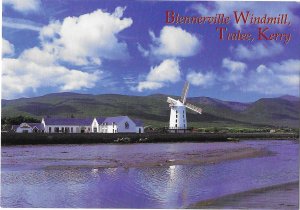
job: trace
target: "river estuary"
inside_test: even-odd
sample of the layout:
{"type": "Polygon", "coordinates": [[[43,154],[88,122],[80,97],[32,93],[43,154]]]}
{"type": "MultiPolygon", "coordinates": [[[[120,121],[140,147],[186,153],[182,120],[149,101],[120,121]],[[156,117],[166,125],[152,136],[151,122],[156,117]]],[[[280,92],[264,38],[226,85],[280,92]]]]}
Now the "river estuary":
{"type": "Polygon", "coordinates": [[[286,183],[298,180],[299,142],[291,140],[246,140],[236,143],[166,143],[121,145],[111,144],[77,145],[15,146],[2,147],[1,190],[1,207],[57,207],[80,208],[184,208],[196,202],[226,195],[269,186],[286,183]],[[171,154],[184,153],[189,154],[193,152],[200,153],[212,148],[216,150],[228,147],[241,147],[269,150],[273,154],[202,164],[172,164],[172,160],[166,165],[137,166],[122,164],[123,156],[125,161],[140,162],[146,159],[162,156],[167,153],[171,154]]]}

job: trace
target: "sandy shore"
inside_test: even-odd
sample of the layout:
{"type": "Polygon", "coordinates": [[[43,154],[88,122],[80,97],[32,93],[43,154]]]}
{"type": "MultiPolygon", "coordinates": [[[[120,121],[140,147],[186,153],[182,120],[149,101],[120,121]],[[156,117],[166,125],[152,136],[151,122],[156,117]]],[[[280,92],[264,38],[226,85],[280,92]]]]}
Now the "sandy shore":
{"type": "Polygon", "coordinates": [[[121,162],[117,160],[116,161],[119,165],[116,166],[133,167],[145,167],[158,166],[181,165],[194,164],[201,165],[214,164],[230,160],[234,160],[246,158],[259,157],[265,156],[274,154],[269,151],[262,149],[258,149],[247,147],[245,148],[232,148],[212,150],[201,151],[201,153],[197,152],[179,153],[168,153],[151,156],[145,154],[142,158],[138,158],[132,157],[124,158],[121,162]]]}
{"type": "Polygon", "coordinates": [[[7,151],[3,148],[2,155],[2,166],[9,167],[15,167],[18,165],[24,167],[56,169],[77,168],[113,168],[122,167],[126,168],[135,167],[161,167],[173,165],[200,165],[215,164],[226,161],[274,155],[275,154],[264,148],[253,147],[239,143],[182,143],[148,144],[112,145],[87,145],[83,147],[79,145],[59,146],[48,146],[35,147],[40,149],[38,154],[34,146],[9,147],[7,151]]]}
{"type": "Polygon", "coordinates": [[[203,201],[190,206],[187,208],[206,209],[267,209],[299,209],[299,181],[293,182],[261,188],[235,194],[229,195],[214,199],[203,201]]]}
{"type": "Polygon", "coordinates": [[[258,149],[258,148],[247,147],[239,144],[231,143],[231,145],[223,148],[217,144],[214,144],[211,148],[193,149],[189,149],[185,151],[155,151],[157,150],[149,151],[130,151],[130,145],[120,153],[116,152],[107,155],[103,155],[92,158],[79,157],[62,158],[64,157],[39,158],[39,165],[43,165],[44,161],[48,162],[49,161],[53,162],[53,165],[48,165],[44,167],[49,169],[72,168],[115,168],[120,167],[129,168],[133,167],[137,168],[144,167],[158,167],[174,165],[200,165],[215,164],[226,161],[266,156],[274,155],[274,153],[262,148],[258,149]],[[82,163],[79,166],[78,162],[82,163]]]}

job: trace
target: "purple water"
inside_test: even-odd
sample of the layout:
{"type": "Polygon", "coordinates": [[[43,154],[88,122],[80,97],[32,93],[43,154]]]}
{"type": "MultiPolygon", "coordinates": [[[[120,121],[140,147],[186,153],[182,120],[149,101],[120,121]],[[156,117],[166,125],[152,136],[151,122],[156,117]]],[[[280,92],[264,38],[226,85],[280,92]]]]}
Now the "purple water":
{"type": "Polygon", "coordinates": [[[110,145],[68,145],[2,147],[1,196],[1,207],[38,207],[101,208],[182,208],[199,201],[224,195],[277,184],[298,180],[298,169],[299,145],[297,141],[280,140],[268,141],[255,140],[251,141],[242,141],[238,143],[192,143],[158,144],[110,145]],[[146,158],[164,153],[195,151],[203,151],[208,148],[241,147],[246,145],[257,148],[266,148],[278,154],[272,156],[229,161],[217,164],[204,166],[190,165],[176,165],[168,167],[128,168],[98,168],[105,165],[113,158],[122,161],[122,156],[127,155],[137,160],[141,157],[146,158]]]}

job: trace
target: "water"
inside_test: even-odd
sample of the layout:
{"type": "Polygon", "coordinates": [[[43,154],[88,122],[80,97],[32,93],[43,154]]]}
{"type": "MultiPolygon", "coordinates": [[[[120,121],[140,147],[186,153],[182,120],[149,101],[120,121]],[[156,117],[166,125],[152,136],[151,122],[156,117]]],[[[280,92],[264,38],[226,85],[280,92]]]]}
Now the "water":
{"type": "Polygon", "coordinates": [[[159,144],[111,145],[68,145],[2,147],[1,196],[1,207],[38,207],[101,208],[182,208],[199,201],[224,195],[276,184],[280,184],[298,180],[298,157],[299,144],[294,141],[243,141],[239,143],[193,143],[159,144]],[[135,161],[150,158],[154,155],[170,154],[178,152],[199,151],[209,148],[240,147],[249,146],[257,148],[266,148],[278,154],[271,156],[228,161],[222,163],[202,166],[194,165],[183,165],[161,166],[142,168],[128,168],[122,167],[114,168],[100,167],[114,164],[112,159],[125,162],[124,156],[135,161]]]}

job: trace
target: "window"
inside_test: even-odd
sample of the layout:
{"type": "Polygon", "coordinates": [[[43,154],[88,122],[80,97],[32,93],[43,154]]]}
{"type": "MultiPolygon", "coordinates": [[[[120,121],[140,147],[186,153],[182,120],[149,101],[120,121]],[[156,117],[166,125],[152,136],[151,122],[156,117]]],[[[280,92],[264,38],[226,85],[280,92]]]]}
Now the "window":
{"type": "Polygon", "coordinates": [[[71,127],[71,133],[73,133],[73,127],[71,127]]]}
{"type": "Polygon", "coordinates": [[[51,127],[49,127],[49,133],[51,133],[51,127]]]}
{"type": "Polygon", "coordinates": [[[59,133],[59,127],[55,127],[54,130],[55,133],[59,133]]]}
{"type": "Polygon", "coordinates": [[[127,122],[125,122],[125,129],[129,129],[129,123],[127,122]]]}
{"type": "Polygon", "coordinates": [[[97,133],[97,129],[98,128],[94,127],[94,133],[97,133]]]}
{"type": "Polygon", "coordinates": [[[175,127],[177,127],[177,123],[176,122],[175,127]]]}
{"type": "Polygon", "coordinates": [[[177,124],[177,120],[176,118],[176,122],[177,124]]]}
{"type": "Polygon", "coordinates": [[[85,133],[85,127],[81,127],[80,133],[85,133]]]}
{"type": "Polygon", "coordinates": [[[70,128],[69,127],[65,127],[65,133],[69,133],[70,132],[70,128]]]}

